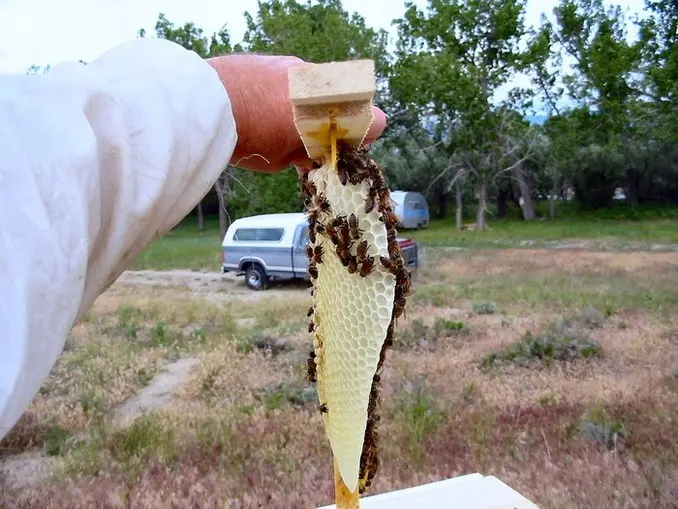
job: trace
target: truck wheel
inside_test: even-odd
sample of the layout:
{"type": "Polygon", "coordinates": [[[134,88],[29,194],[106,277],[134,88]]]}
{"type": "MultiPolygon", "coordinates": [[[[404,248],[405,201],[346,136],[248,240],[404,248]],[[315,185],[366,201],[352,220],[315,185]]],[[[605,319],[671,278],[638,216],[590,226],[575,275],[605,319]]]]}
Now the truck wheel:
{"type": "Polygon", "coordinates": [[[261,266],[257,264],[251,264],[248,268],[245,275],[246,284],[250,289],[260,291],[258,290],[263,290],[267,287],[268,281],[267,275],[261,266]]]}

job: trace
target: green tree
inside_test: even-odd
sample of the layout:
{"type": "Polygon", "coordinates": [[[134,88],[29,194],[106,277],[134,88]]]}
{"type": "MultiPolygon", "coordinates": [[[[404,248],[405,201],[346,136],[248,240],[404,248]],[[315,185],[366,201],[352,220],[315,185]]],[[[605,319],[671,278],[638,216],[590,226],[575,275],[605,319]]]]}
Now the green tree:
{"type": "Polygon", "coordinates": [[[258,2],[258,11],[256,16],[246,13],[247,30],[244,36],[244,46],[248,51],[262,53],[293,55],[309,62],[319,63],[367,58],[375,60],[376,74],[383,75],[387,58],[387,33],[382,30],[376,31],[366,25],[364,20],[358,13],[350,13],[344,9],[340,0],[323,0],[300,2],[293,0],[268,0],[258,2]]]}
{"type": "MultiPolygon", "coordinates": [[[[634,107],[638,100],[636,77],[640,53],[638,44],[628,42],[625,19],[619,6],[604,7],[603,0],[563,0],[554,10],[555,23],[542,17],[542,25],[531,41],[530,50],[534,84],[538,86],[551,113],[559,116],[558,121],[550,122],[547,128],[549,153],[545,159],[553,187],[550,195],[555,194],[557,182],[567,179],[575,189],[576,197],[582,205],[594,208],[611,203],[615,187],[623,180],[624,172],[632,173],[634,153],[632,123],[634,107]],[[569,112],[561,111],[557,104],[565,94],[571,103],[569,112]],[[616,153],[625,154],[621,159],[614,157],[616,153]]],[[[555,211],[552,201],[551,214],[555,211]]]]}
{"type": "MultiPolygon", "coordinates": [[[[518,168],[530,154],[530,146],[525,137],[528,131],[521,131],[513,116],[498,107],[500,93],[509,87],[509,100],[518,95],[518,88],[511,86],[513,79],[526,68],[527,53],[521,47],[527,33],[524,24],[526,0],[429,0],[427,10],[422,12],[413,3],[407,3],[405,17],[395,21],[399,36],[390,84],[391,92],[401,104],[415,104],[423,115],[435,117],[444,133],[441,137],[450,157],[445,173],[454,173],[453,184],[463,177],[472,183],[478,202],[476,225],[478,229],[485,229],[488,193],[500,177],[518,168]],[[518,152],[523,155],[517,159],[513,158],[518,152]]],[[[531,204],[530,193],[521,197],[531,204]]]]}
{"type": "MultiPolygon", "coordinates": [[[[154,29],[156,37],[172,41],[191,51],[193,51],[203,58],[208,58],[222,55],[241,50],[239,45],[232,47],[230,39],[230,35],[225,25],[217,32],[209,36],[204,34],[203,29],[196,26],[191,21],[179,26],[168,20],[164,13],[160,13],[156,22],[154,29]]],[[[215,184],[214,189],[218,201],[220,230],[224,236],[229,223],[225,197],[229,194],[229,185],[230,181],[228,167],[225,170],[215,184]]],[[[204,229],[203,200],[201,200],[196,208],[199,229],[204,229]]],[[[138,37],[146,37],[146,32],[143,28],[138,31],[138,37]]]]}
{"type": "MultiPolygon", "coordinates": [[[[169,21],[164,13],[160,13],[156,22],[154,29],[156,37],[169,40],[181,45],[185,48],[196,53],[203,58],[207,58],[227,54],[233,51],[240,51],[241,49],[239,45],[232,46],[228,30],[225,24],[218,32],[209,36],[204,34],[203,29],[196,26],[191,22],[187,22],[180,26],[175,25],[173,22],[169,21]]],[[[139,37],[146,37],[146,30],[142,28],[138,32],[139,37]]]]}

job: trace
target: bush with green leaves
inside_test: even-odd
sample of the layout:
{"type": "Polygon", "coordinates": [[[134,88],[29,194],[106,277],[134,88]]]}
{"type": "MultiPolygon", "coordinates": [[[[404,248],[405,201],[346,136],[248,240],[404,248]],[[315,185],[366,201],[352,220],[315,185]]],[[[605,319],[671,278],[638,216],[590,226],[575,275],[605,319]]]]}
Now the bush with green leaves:
{"type": "Polygon", "coordinates": [[[458,321],[445,318],[438,318],[432,327],[427,326],[422,319],[413,319],[409,328],[399,331],[396,335],[394,342],[396,348],[411,348],[417,346],[428,345],[433,344],[442,337],[458,336],[468,331],[463,322],[458,321]]]}
{"type": "Polygon", "coordinates": [[[586,440],[600,444],[609,449],[615,449],[623,445],[629,435],[629,431],[626,425],[622,420],[610,418],[605,410],[601,408],[594,408],[587,411],[582,418],[577,424],[570,426],[568,433],[571,436],[578,435],[586,440]]]}
{"type": "Polygon", "coordinates": [[[554,361],[573,361],[579,359],[584,359],[600,355],[600,346],[598,342],[588,337],[559,329],[556,325],[543,334],[535,335],[528,331],[520,341],[511,344],[501,351],[488,353],[481,361],[481,366],[486,369],[501,363],[512,363],[522,366],[549,365],[554,361]]]}
{"type": "Polygon", "coordinates": [[[493,314],[497,312],[497,307],[495,303],[490,301],[474,301],[472,304],[472,309],[474,313],[481,315],[493,314]]]}

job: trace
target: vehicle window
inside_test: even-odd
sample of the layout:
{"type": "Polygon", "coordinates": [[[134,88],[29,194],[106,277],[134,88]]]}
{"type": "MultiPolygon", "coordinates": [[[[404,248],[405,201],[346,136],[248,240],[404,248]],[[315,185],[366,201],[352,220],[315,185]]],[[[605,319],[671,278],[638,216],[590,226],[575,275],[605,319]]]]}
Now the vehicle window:
{"type": "Polygon", "coordinates": [[[234,234],[233,239],[235,241],[265,241],[276,242],[282,239],[284,232],[284,228],[238,228],[234,234]]]}
{"type": "Polygon", "coordinates": [[[305,246],[310,243],[310,239],[308,233],[308,228],[309,227],[305,226],[302,231],[300,240],[300,244],[301,246],[305,246]]]}

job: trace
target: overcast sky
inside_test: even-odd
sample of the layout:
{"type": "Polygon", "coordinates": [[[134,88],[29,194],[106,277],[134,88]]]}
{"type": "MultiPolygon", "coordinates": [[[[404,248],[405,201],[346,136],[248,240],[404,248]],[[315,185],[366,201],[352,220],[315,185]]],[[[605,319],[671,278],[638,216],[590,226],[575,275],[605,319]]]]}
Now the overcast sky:
{"type": "MultiPolygon", "coordinates": [[[[159,12],[164,12],[170,21],[177,23],[192,21],[209,33],[215,32],[226,22],[234,42],[240,41],[245,30],[243,12],[256,13],[257,0],[0,0],[0,73],[24,73],[33,64],[41,65],[54,64],[67,60],[92,60],[116,44],[135,37],[139,28],[152,29],[159,12]]],[[[390,22],[404,13],[404,0],[343,0],[346,10],[359,12],[370,26],[392,30],[390,22]]],[[[556,0],[529,0],[527,23],[537,23],[542,12],[551,12],[556,0]]],[[[644,0],[618,0],[614,2],[641,13],[644,0]]],[[[415,0],[418,5],[424,6],[427,0],[415,0]]]]}

